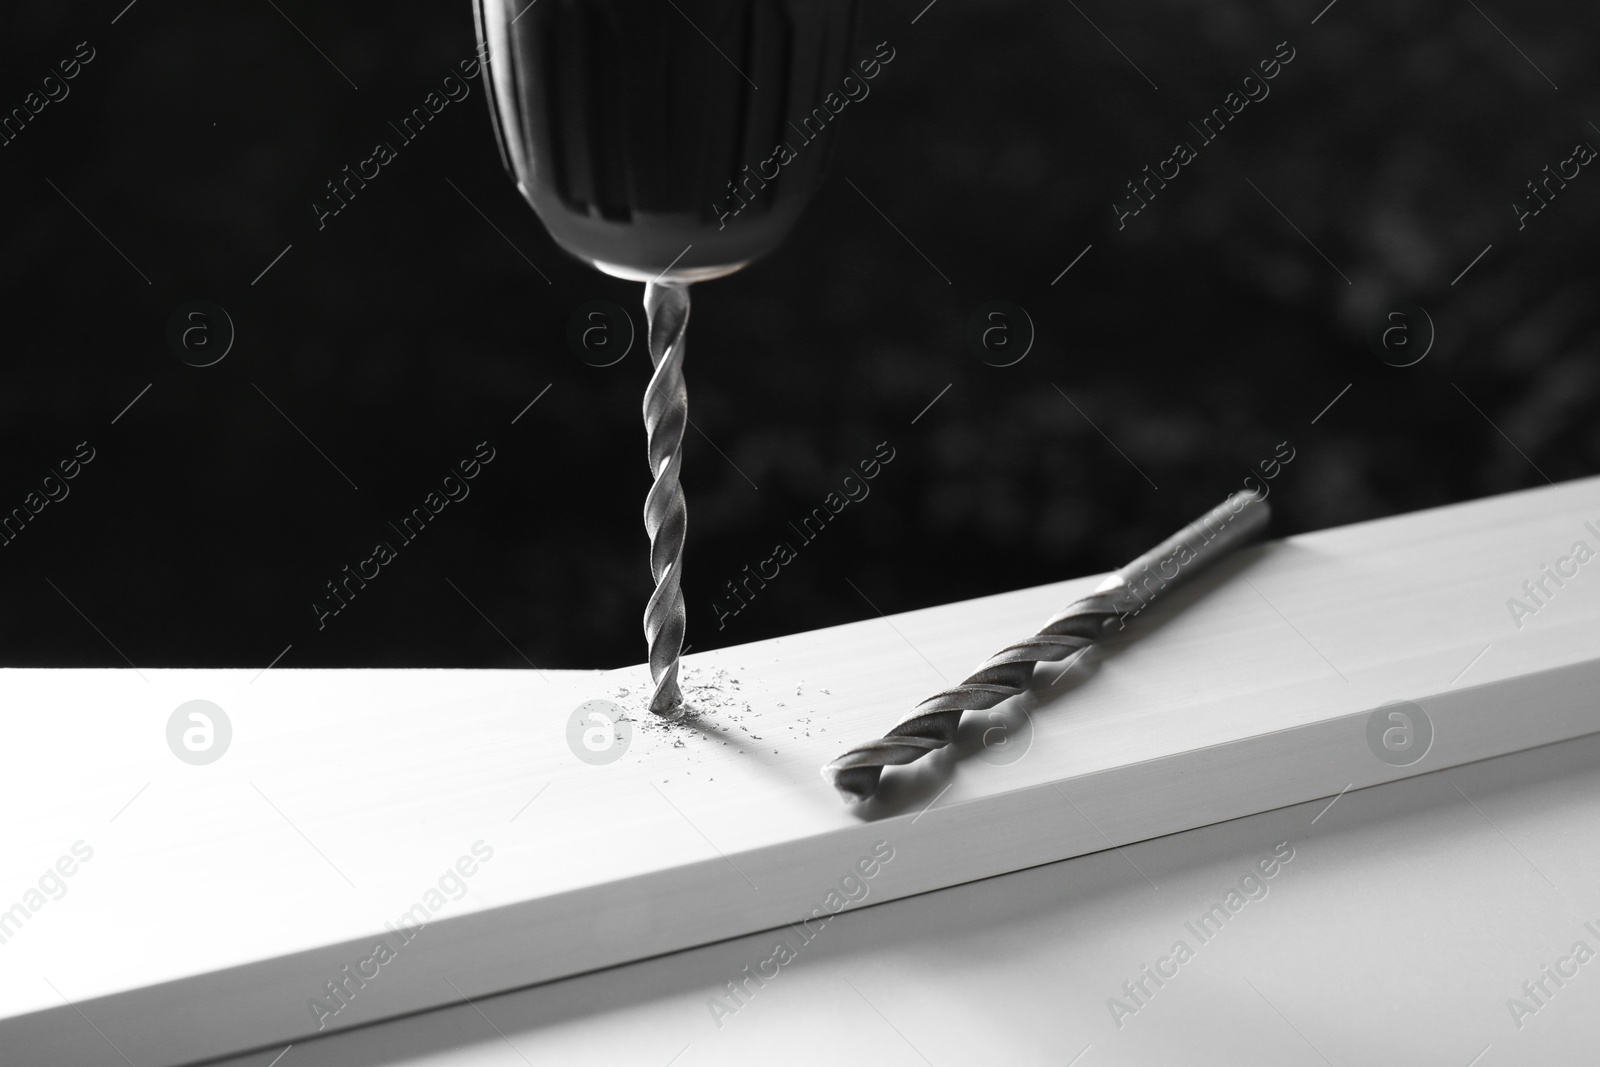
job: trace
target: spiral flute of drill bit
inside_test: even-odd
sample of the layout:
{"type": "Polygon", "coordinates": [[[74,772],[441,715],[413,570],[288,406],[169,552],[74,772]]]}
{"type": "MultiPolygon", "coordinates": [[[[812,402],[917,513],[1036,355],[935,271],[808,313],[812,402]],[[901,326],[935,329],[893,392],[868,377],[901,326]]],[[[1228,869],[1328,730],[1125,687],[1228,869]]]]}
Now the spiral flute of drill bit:
{"type": "Polygon", "coordinates": [[[1201,518],[1107,578],[1088,596],[1077,600],[1055,615],[1032,637],[994,653],[960,683],[922,701],[884,736],[853,748],[823,767],[822,772],[848,802],[862,801],[876,793],[884,767],[907,764],[954,742],[963,712],[986,710],[1027,689],[1036,663],[1059,661],[1094,646],[1110,619],[1131,616],[1144,608],[1156,595],[1257,534],[1271,515],[1264,498],[1251,493],[1236,493],[1201,518]],[[1162,573],[1181,551],[1188,553],[1171,576],[1162,573]],[[1149,571],[1159,568],[1153,579],[1149,571]]]}
{"type": "Polygon", "coordinates": [[[1119,614],[1112,597],[1097,593],[1073,603],[1049,621],[1033,638],[1010,645],[989,657],[974,672],[957,685],[922,701],[883,737],[855,747],[826,766],[823,771],[847,800],[864,800],[876,790],[884,766],[907,764],[954,742],[963,712],[989,709],[1027,688],[1036,663],[1062,660],[1095,644],[1105,623],[1119,614]]]}
{"type": "Polygon", "coordinates": [[[650,567],[655,587],[644,614],[644,627],[649,649],[649,668],[655,687],[649,703],[651,712],[669,717],[682,712],[683,700],[678,681],[678,667],[686,626],[684,600],[681,587],[681,567],[686,528],[686,503],[680,480],[683,440],[687,418],[683,366],[690,305],[687,285],[657,281],[647,284],[644,299],[653,372],[643,403],[649,463],[653,481],[644,506],[644,523],[651,541],[650,567]]]}

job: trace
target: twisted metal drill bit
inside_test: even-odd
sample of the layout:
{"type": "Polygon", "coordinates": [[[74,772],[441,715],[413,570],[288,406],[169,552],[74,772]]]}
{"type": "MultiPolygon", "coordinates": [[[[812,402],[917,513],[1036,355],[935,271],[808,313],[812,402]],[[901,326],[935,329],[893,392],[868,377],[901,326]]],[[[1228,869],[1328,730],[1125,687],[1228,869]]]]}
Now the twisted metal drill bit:
{"type": "Polygon", "coordinates": [[[649,647],[649,667],[655,686],[649,705],[652,712],[665,716],[681,715],[683,699],[678,682],[678,669],[685,630],[685,609],[681,586],[681,565],[686,529],[686,501],[681,485],[682,444],[687,420],[683,365],[690,304],[687,285],[657,280],[647,284],[644,298],[650,355],[655,369],[644,396],[643,413],[648,439],[648,458],[653,481],[642,514],[651,541],[650,568],[656,586],[644,613],[643,624],[649,647]]]}
{"type": "Polygon", "coordinates": [[[1128,565],[1108,576],[1090,595],[1068,605],[1044,624],[1036,635],[995,652],[958,685],[923,700],[883,737],[852,748],[821,770],[848,803],[862,801],[876,793],[884,766],[908,764],[954,742],[963,711],[988,709],[1027,689],[1036,663],[1062,660],[1093,647],[1110,621],[1135,616],[1156,597],[1262,531],[1271,513],[1263,496],[1241,491],[1128,565]]]}

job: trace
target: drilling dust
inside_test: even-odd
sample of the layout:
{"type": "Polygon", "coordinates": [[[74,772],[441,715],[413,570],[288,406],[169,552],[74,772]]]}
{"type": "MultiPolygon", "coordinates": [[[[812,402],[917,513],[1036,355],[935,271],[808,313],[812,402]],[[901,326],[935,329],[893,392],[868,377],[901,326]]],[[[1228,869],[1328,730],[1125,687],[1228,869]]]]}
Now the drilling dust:
{"type": "MultiPolygon", "coordinates": [[[[649,742],[641,747],[640,758],[662,747],[682,750],[687,764],[714,762],[734,751],[743,756],[747,751],[764,752],[766,747],[785,736],[797,740],[812,735],[812,718],[809,714],[781,724],[756,712],[745,695],[740,675],[721,667],[710,669],[684,667],[679,680],[684,698],[684,712],[676,718],[665,718],[649,712],[649,686],[618,686],[610,698],[624,710],[634,727],[636,740],[649,742]]],[[[781,755],[781,748],[770,748],[773,755],[781,755]]],[[[785,702],[776,702],[776,708],[786,708],[785,702]]],[[[685,768],[685,773],[693,776],[693,769],[685,768]]]]}

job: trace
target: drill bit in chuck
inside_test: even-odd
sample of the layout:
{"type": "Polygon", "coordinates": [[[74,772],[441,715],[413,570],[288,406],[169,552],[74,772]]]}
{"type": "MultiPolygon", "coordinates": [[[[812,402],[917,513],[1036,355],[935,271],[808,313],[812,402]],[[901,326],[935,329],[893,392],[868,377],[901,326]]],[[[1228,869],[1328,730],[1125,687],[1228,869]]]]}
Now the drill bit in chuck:
{"type": "Polygon", "coordinates": [[[1157,596],[1261,532],[1271,513],[1263,496],[1240,491],[1172,537],[1106,578],[1092,593],[1059,611],[1032,637],[995,652],[959,684],[922,701],[884,736],[853,748],[826,765],[822,771],[848,803],[865,800],[877,791],[884,766],[908,764],[954,742],[962,712],[988,709],[1027,689],[1036,663],[1063,660],[1096,644],[1109,621],[1137,614],[1157,596]]]}
{"type": "Polygon", "coordinates": [[[644,523],[651,541],[650,568],[656,586],[643,616],[649,650],[649,668],[655,687],[648,706],[657,715],[676,716],[683,712],[683,699],[677,677],[686,624],[681,581],[681,567],[686,528],[686,503],[680,480],[683,441],[687,419],[683,365],[690,304],[687,285],[657,280],[647,284],[644,298],[650,355],[655,368],[642,404],[652,482],[644,507],[644,523]]]}

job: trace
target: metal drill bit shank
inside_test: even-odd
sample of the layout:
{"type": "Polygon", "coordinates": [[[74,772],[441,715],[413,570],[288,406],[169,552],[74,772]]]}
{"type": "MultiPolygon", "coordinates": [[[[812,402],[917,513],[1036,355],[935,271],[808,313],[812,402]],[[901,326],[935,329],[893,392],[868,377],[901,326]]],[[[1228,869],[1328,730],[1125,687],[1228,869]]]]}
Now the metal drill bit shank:
{"type": "Polygon", "coordinates": [[[681,586],[681,565],[686,529],[686,503],[680,480],[683,440],[687,418],[683,365],[690,304],[687,285],[658,281],[647,283],[644,299],[650,355],[655,368],[644,398],[643,413],[648,439],[648,458],[653,481],[642,514],[651,541],[650,568],[656,586],[643,616],[649,648],[649,667],[655,686],[650,702],[651,712],[668,716],[681,713],[683,701],[678,682],[678,668],[685,630],[685,609],[681,586]]]}
{"type": "Polygon", "coordinates": [[[1263,530],[1271,511],[1264,498],[1251,493],[1235,493],[1200,519],[1108,577],[1090,595],[1072,603],[1047,621],[1035,636],[995,652],[959,684],[922,701],[884,736],[851,749],[822,768],[824,773],[848,803],[865,800],[877,790],[884,766],[908,764],[954,742],[963,712],[988,709],[1027,689],[1036,663],[1063,660],[1096,644],[1109,621],[1138,613],[1157,596],[1263,530]]]}

